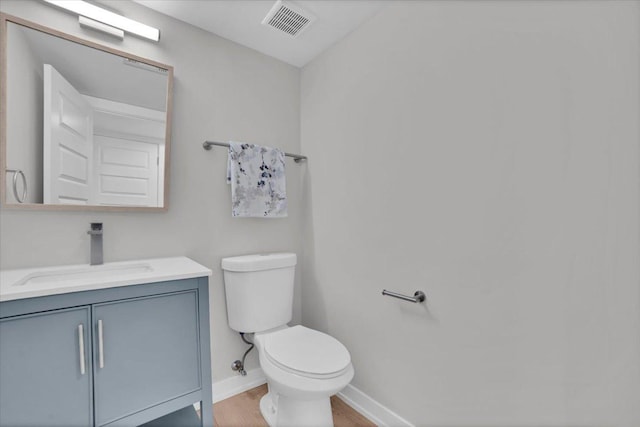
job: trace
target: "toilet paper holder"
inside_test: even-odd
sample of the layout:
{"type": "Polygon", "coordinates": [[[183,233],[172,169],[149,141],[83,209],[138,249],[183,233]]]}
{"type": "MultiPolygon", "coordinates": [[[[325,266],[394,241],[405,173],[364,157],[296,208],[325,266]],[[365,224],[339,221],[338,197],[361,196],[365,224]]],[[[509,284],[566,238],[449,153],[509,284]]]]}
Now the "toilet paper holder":
{"type": "Polygon", "coordinates": [[[381,294],[385,296],[390,296],[396,298],[406,301],[416,303],[421,303],[426,300],[426,296],[424,292],[419,290],[415,291],[414,296],[409,296],[384,289],[381,294]]]}

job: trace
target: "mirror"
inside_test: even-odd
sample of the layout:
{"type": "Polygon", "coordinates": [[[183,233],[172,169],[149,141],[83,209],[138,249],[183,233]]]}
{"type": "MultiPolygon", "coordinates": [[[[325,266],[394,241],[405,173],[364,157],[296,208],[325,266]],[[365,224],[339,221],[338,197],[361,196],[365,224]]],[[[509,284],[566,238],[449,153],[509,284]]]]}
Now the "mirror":
{"type": "Polygon", "coordinates": [[[4,206],[35,209],[141,210],[166,210],[168,178],[170,121],[173,71],[172,67],[93,43],[17,18],[1,14],[3,47],[2,58],[2,161],[2,201],[4,206]]]}

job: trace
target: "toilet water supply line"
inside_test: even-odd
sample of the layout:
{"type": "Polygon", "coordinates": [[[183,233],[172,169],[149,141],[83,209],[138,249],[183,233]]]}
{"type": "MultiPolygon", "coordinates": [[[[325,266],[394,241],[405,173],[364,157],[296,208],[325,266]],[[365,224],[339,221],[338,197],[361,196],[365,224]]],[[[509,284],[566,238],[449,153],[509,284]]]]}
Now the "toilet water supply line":
{"type": "Polygon", "coordinates": [[[241,332],[239,334],[244,342],[250,346],[248,350],[246,350],[241,360],[237,360],[233,362],[231,367],[233,371],[238,371],[242,376],[246,376],[248,374],[244,368],[245,360],[248,354],[255,346],[253,342],[248,341],[245,337],[245,333],[241,332]]]}

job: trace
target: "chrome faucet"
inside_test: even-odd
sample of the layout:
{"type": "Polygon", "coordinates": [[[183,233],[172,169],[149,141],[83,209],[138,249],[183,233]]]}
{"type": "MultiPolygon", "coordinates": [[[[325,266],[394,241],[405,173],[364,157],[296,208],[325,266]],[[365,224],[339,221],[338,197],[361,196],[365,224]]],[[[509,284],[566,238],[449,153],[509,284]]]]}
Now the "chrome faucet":
{"type": "Polygon", "coordinates": [[[103,223],[90,223],[91,229],[86,232],[91,236],[90,251],[90,265],[99,265],[103,264],[103,223]]]}

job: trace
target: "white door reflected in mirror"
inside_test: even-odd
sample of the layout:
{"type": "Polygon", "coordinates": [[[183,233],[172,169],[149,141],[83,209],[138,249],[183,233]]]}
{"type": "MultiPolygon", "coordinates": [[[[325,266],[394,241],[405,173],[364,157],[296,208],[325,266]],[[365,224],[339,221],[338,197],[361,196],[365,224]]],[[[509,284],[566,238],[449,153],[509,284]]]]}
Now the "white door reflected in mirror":
{"type": "Polygon", "coordinates": [[[128,104],[82,95],[51,64],[44,64],[44,145],[43,149],[44,203],[49,204],[107,205],[130,206],[162,206],[159,188],[162,183],[160,161],[160,152],[164,150],[165,116],[163,112],[128,104]]]}
{"type": "Polygon", "coordinates": [[[92,172],[93,144],[93,110],[91,106],[77,90],[54,68],[49,64],[44,64],[44,83],[43,158],[43,191],[44,203],[53,204],[57,203],[86,205],[91,203],[90,177],[92,172]]]}

